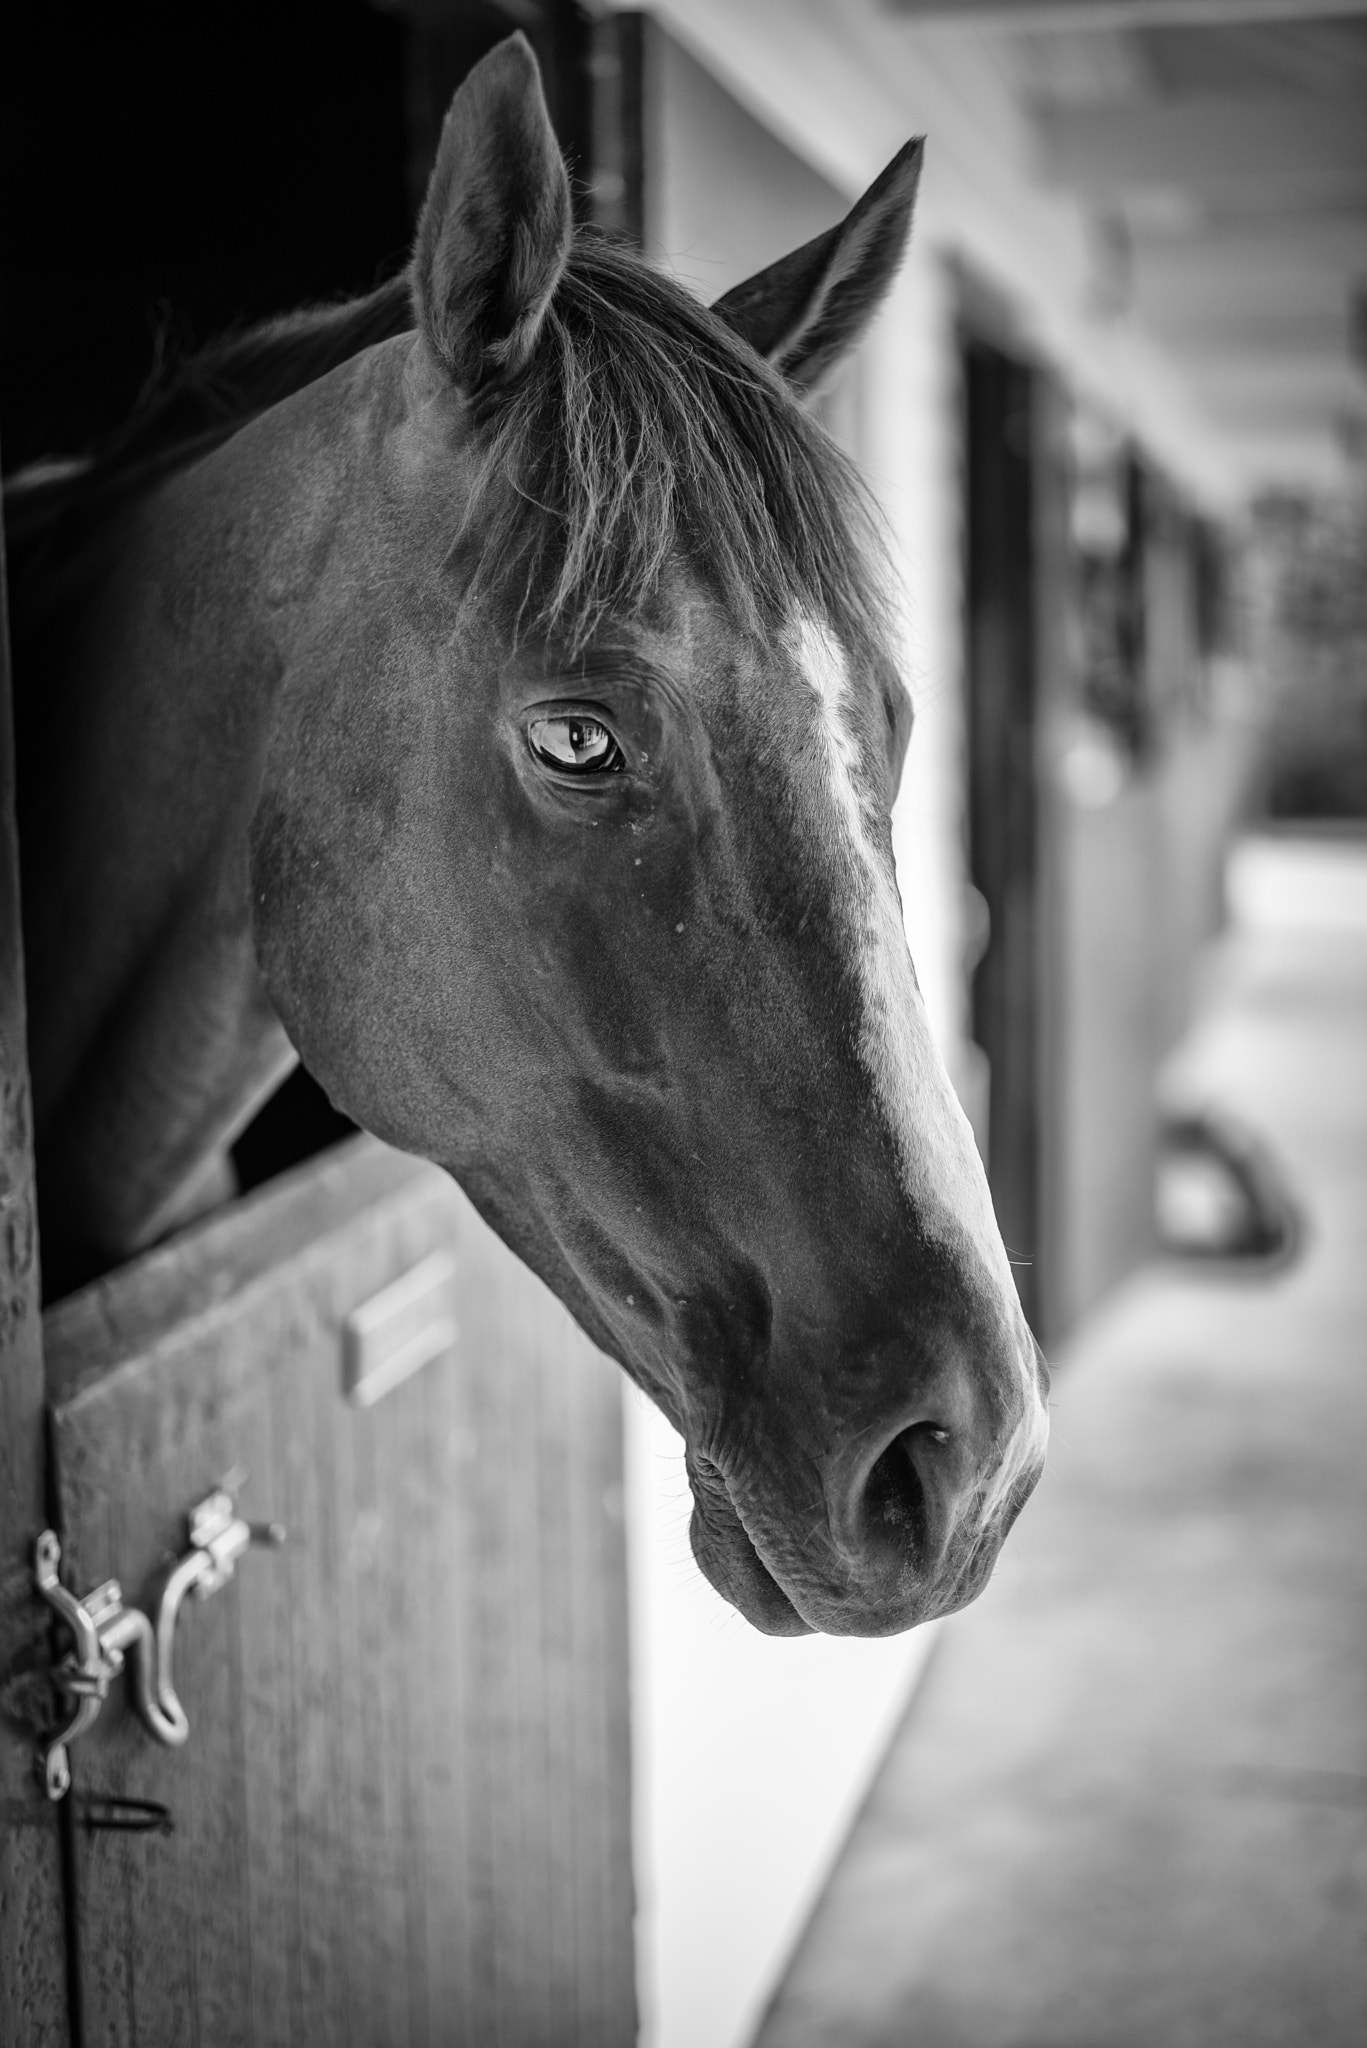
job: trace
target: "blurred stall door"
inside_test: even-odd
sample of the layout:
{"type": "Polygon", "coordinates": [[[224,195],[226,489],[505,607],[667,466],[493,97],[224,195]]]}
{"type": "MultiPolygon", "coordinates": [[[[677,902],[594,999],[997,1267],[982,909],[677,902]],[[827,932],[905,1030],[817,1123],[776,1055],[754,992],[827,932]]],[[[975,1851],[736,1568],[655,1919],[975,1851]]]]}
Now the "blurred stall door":
{"type": "Polygon", "coordinates": [[[972,985],[972,1029],[989,1062],[988,1169],[993,1198],[1026,1313],[1036,1323],[1040,1304],[1040,1128],[1038,959],[1039,951],[1039,789],[1036,768],[1037,641],[1036,637],[1035,446],[1036,374],[1028,365],[970,330],[964,342],[965,638],[969,764],[969,852],[971,880],[986,905],[985,940],[972,985]]]}

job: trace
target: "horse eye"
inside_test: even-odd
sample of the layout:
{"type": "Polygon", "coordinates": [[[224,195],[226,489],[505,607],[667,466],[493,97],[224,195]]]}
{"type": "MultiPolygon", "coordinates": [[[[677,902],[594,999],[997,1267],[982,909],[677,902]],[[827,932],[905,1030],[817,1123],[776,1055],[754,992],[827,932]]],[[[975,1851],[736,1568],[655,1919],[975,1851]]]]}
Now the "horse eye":
{"type": "Polygon", "coordinates": [[[555,714],[534,719],[529,726],[529,743],[539,759],[552,768],[574,774],[620,771],[626,763],[611,731],[596,718],[575,714],[555,714]]]}

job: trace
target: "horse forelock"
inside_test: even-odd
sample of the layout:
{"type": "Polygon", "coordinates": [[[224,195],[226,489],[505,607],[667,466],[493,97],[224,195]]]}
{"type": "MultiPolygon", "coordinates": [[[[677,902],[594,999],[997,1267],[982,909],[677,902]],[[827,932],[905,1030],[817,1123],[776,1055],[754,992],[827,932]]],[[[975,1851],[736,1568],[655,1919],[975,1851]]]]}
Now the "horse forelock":
{"type": "Polygon", "coordinates": [[[503,594],[521,627],[550,632],[581,647],[607,622],[640,614],[659,590],[668,565],[679,560],[709,588],[741,630],[769,634],[798,608],[834,618],[847,641],[882,636],[886,581],[876,515],[852,466],[767,365],[709,309],[625,248],[589,231],[579,233],[529,366],[511,386],[491,390],[475,408],[485,442],[479,477],[459,537],[473,544],[476,584],[503,594]]]}

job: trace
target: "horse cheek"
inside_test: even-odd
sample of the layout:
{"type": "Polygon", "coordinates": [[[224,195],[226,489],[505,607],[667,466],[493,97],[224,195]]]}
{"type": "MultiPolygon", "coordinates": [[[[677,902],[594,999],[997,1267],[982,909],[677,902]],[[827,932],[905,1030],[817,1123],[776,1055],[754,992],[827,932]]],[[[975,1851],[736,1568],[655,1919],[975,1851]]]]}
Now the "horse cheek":
{"type": "Polygon", "coordinates": [[[257,959],[270,999],[297,1053],[337,1106],[375,1134],[389,1137],[388,1118],[370,1081],[385,1025],[370,995],[374,977],[365,974],[366,947],[358,942],[354,910],[358,879],[315,819],[303,820],[279,794],[268,793],[259,804],[250,832],[250,866],[253,937],[257,959]]]}

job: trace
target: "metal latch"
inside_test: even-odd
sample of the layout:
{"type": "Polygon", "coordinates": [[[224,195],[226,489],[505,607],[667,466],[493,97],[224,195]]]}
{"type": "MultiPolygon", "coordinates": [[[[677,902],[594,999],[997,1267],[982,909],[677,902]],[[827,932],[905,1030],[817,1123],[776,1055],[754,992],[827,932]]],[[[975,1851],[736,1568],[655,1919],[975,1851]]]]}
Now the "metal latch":
{"type": "Polygon", "coordinates": [[[204,1600],[231,1579],[236,1565],[251,1544],[281,1545],[286,1534],[278,1523],[251,1524],[238,1515],[232,1493],[221,1486],[197,1504],[188,1517],[189,1547],[173,1567],[163,1587],[153,1619],[136,1607],[125,1607],[119,1581],[110,1579],[79,1600],[58,1581],[61,1545],[54,1531],[43,1531],[36,1543],[35,1576],[37,1589],[73,1635],[74,1647],[53,1669],[54,1684],[71,1704],[60,1729],[43,1743],[43,1776],[49,1799],[62,1800],[70,1786],[69,1745],[93,1726],[111,1684],[128,1666],[133,1704],[152,1735],[167,1747],[182,1747],[189,1733],[188,1721],[173,1686],[172,1661],[174,1635],[180,1607],[189,1592],[204,1600]]]}

